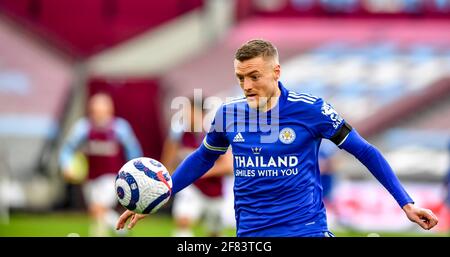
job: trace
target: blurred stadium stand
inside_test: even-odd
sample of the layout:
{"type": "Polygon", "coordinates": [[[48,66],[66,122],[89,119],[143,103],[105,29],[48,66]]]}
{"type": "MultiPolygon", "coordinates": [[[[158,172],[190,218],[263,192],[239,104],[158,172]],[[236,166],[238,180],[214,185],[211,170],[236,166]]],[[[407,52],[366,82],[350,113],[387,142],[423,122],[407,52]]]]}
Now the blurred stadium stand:
{"type": "Polygon", "coordinates": [[[144,149],[145,155],[158,159],[167,128],[162,112],[161,104],[167,92],[160,84],[160,75],[177,64],[190,58],[203,48],[214,42],[229,25],[233,13],[232,2],[192,0],[148,1],[143,0],[123,1],[84,1],[22,0],[16,1],[0,0],[0,28],[1,50],[0,69],[1,153],[4,176],[9,185],[2,188],[12,208],[39,209],[48,209],[60,198],[63,183],[58,173],[56,158],[61,142],[76,118],[85,114],[85,97],[99,91],[107,91],[113,96],[118,114],[130,121],[144,149]]]}
{"type": "Polygon", "coordinates": [[[52,183],[42,178],[46,172],[39,174],[42,154],[52,141],[58,137],[59,124],[62,119],[75,74],[72,63],[56,51],[42,44],[42,42],[31,35],[23,32],[20,28],[0,18],[0,118],[0,146],[1,158],[4,166],[8,167],[9,181],[22,181],[26,185],[14,184],[14,190],[8,192],[13,199],[10,203],[20,205],[41,205],[48,206],[48,200],[51,195],[51,186],[44,186],[52,183]],[[27,196],[36,196],[31,200],[25,201],[26,197],[21,189],[25,189],[27,196]],[[42,183],[43,187],[37,189],[42,183]]]}
{"type": "MultiPolygon", "coordinates": [[[[62,139],[75,118],[84,114],[84,97],[101,90],[110,92],[114,99],[118,114],[131,122],[147,156],[158,158],[170,119],[170,100],[177,96],[191,96],[195,88],[203,88],[203,96],[231,97],[241,94],[233,73],[232,64],[235,49],[250,38],[263,38],[273,41],[279,48],[283,70],[281,80],[292,89],[324,97],[356,128],[383,151],[402,180],[414,183],[407,187],[417,193],[420,202],[429,194],[433,197],[429,204],[435,204],[440,192],[435,189],[449,164],[446,149],[450,136],[450,0],[198,0],[177,0],[157,1],[133,0],[0,0],[0,160],[1,174],[7,170],[10,188],[15,189],[9,201],[21,208],[47,208],[55,202],[55,192],[61,189],[62,181],[54,176],[57,172],[55,155],[62,139]],[[431,184],[415,185],[416,181],[431,184]]],[[[364,206],[347,198],[362,188],[368,188],[370,173],[344,153],[339,171],[343,179],[359,179],[362,184],[344,182],[338,189],[342,206],[364,206]]],[[[367,194],[385,197],[377,188],[367,194]]]]}
{"type": "Polygon", "coordinates": [[[64,48],[72,54],[81,57],[89,56],[139,34],[152,29],[193,9],[202,7],[203,0],[187,0],[181,1],[177,0],[155,1],[129,0],[66,0],[62,1],[48,0],[1,0],[0,6],[4,12],[23,24],[59,46],[64,48]]]}

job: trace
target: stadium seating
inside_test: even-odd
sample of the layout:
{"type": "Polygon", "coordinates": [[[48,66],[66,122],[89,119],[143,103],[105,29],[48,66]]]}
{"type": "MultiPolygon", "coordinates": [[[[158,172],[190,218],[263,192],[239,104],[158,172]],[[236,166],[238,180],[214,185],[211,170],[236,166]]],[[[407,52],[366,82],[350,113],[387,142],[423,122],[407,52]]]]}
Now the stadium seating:
{"type": "Polygon", "coordinates": [[[187,12],[203,5],[203,0],[173,0],[157,1],[135,0],[98,1],[86,0],[67,0],[63,1],[43,0],[24,0],[20,1],[10,0],[4,0],[0,2],[0,6],[7,14],[28,27],[72,54],[78,56],[88,56],[110,47],[141,33],[155,28],[159,25],[187,12]]]}

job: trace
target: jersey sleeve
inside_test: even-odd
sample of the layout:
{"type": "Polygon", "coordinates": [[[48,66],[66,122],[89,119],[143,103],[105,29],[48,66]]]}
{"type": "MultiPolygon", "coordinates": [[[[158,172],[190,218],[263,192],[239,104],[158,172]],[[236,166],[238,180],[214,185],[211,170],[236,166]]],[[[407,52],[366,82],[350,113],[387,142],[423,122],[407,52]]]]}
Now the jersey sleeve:
{"type": "Polygon", "coordinates": [[[140,144],[136,137],[136,136],[131,126],[126,120],[121,118],[117,118],[115,123],[115,127],[118,137],[119,141],[121,142],[124,147],[127,160],[131,160],[131,159],[139,157],[143,155],[142,149],[140,144]]]}
{"type": "Polygon", "coordinates": [[[62,146],[59,155],[59,163],[63,171],[69,169],[73,157],[75,153],[80,146],[86,139],[88,135],[89,129],[89,123],[86,118],[82,118],[76,122],[72,129],[71,129],[70,133],[62,146]]]}
{"type": "Polygon", "coordinates": [[[209,130],[203,141],[203,146],[210,151],[219,152],[222,154],[226,152],[230,144],[226,136],[226,131],[224,111],[224,107],[222,105],[216,113],[209,130]]]}
{"type": "Polygon", "coordinates": [[[310,127],[316,136],[318,137],[330,139],[338,132],[341,127],[345,122],[344,120],[332,106],[321,98],[318,98],[313,104],[310,115],[310,127]]]}

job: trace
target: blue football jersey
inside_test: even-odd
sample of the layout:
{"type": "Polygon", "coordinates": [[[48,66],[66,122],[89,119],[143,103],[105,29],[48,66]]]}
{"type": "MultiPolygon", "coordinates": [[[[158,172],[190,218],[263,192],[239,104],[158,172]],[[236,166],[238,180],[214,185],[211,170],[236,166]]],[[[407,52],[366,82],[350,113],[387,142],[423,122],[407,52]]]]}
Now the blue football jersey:
{"type": "Polygon", "coordinates": [[[301,236],[328,230],[326,219],[326,213],[322,199],[322,190],[318,160],[319,148],[322,138],[331,138],[345,122],[332,107],[320,98],[306,94],[297,93],[286,89],[283,85],[279,83],[281,94],[277,105],[267,112],[263,113],[249,107],[244,97],[236,99],[224,104],[217,112],[211,127],[203,142],[205,147],[212,151],[225,152],[231,145],[233,155],[235,180],[234,189],[237,236],[301,236]]]}

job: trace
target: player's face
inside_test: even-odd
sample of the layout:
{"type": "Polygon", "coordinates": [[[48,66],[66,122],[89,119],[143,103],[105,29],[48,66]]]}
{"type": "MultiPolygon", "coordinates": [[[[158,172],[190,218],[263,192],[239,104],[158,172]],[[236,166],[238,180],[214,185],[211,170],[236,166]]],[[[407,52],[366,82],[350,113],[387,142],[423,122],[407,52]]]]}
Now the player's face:
{"type": "Polygon", "coordinates": [[[100,94],[96,95],[95,95],[90,99],[89,106],[89,115],[92,122],[97,126],[103,126],[107,124],[113,118],[113,114],[114,110],[112,101],[110,97],[106,95],[100,94]]]}
{"type": "Polygon", "coordinates": [[[258,108],[266,111],[267,110],[273,107],[273,97],[279,95],[278,81],[280,74],[280,65],[272,58],[256,57],[242,62],[237,60],[234,61],[235,73],[240,85],[244,92],[248,103],[251,108],[258,108]]]}

